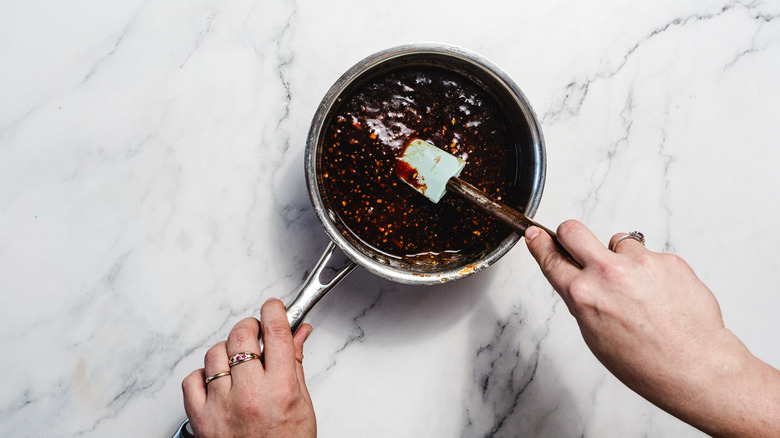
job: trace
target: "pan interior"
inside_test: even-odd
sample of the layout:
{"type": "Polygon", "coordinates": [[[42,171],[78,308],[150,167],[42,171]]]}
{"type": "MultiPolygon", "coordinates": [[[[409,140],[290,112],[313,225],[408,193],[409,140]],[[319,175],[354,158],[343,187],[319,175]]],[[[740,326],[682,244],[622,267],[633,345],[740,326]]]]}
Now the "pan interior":
{"type": "MultiPolygon", "coordinates": [[[[342,193],[336,195],[329,179],[335,170],[329,150],[334,146],[330,138],[335,135],[334,127],[345,122],[342,111],[352,95],[381,79],[412,70],[439,71],[457,77],[479,89],[484,99],[492,105],[506,133],[504,160],[510,163],[506,176],[510,181],[508,192],[502,194],[504,201],[531,216],[537,207],[543,180],[543,147],[540,134],[532,112],[525,99],[513,83],[492,68],[470,58],[439,51],[423,50],[387,54],[365,61],[345,74],[324,100],[310,132],[307,161],[313,166],[313,172],[307,171],[307,178],[314,176],[309,183],[314,205],[328,234],[354,260],[375,273],[397,281],[412,283],[430,283],[467,274],[470,267],[480,268],[488,265],[508,251],[520,237],[496,223],[498,237],[488,244],[465,252],[456,251],[444,254],[436,252],[406,254],[389,250],[373,237],[369,237],[354,228],[364,216],[357,212],[358,219],[348,218],[342,204],[353,201],[342,193]]],[[[432,232],[445,234],[451,231],[444,228],[432,232]]],[[[348,172],[351,165],[346,163],[343,167],[348,172]]],[[[478,242],[482,237],[476,234],[473,239],[478,242]]]]}

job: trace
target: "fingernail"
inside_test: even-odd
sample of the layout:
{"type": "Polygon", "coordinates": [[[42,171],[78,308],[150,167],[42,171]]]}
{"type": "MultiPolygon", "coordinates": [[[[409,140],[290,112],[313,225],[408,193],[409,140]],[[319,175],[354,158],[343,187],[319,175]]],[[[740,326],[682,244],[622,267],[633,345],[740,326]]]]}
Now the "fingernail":
{"type": "Polygon", "coordinates": [[[527,229],[525,233],[525,238],[530,241],[531,240],[538,236],[541,231],[542,230],[538,228],[533,226],[527,229]]]}

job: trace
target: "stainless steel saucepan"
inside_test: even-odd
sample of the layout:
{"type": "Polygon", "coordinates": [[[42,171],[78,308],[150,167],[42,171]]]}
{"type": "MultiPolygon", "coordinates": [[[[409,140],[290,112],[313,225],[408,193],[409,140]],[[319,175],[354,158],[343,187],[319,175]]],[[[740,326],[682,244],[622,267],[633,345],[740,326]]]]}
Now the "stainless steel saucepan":
{"type": "MultiPolygon", "coordinates": [[[[331,122],[339,99],[348,95],[367,80],[400,68],[417,66],[442,68],[466,77],[475,83],[493,99],[513,132],[518,163],[515,199],[522,200],[514,206],[531,218],[535,214],[542,195],[546,169],[546,156],[541,129],[532,108],[518,86],[502,71],[490,62],[473,52],[456,47],[437,43],[401,45],[370,55],[351,68],[338,79],[323,98],[314,116],[307,138],[305,156],[305,175],[309,196],[315,212],[331,241],[309,276],[299,288],[296,296],[286,307],[291,328],[294,333],[313,306],[356,267],[360,266],[381,277],[398,282],[415,285],[428,285],[439,284],[471,275],[489,266],[507,253],[521,237],[516,233],[511,233],[497,245],[473,258],[444,266],[431,266],[416,264],[388,256],[371,248],[354,235],[341,221],[337,214],[329,209],[323,194],[320,165],[319,161],[324,143],[324,133],[331,122]]],[[[172,437],[192,437],[185,420],[172,437]]]]}

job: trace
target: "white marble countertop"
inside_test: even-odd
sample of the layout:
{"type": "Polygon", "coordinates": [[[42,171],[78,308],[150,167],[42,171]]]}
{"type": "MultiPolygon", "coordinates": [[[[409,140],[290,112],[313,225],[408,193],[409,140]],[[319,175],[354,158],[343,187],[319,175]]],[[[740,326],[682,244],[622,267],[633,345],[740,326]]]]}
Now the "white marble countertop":
{"type": "MultiPolygon", "coordinates": [[[[569,217],[584,221],[606,242],[613,233],[638,229],[646,234],[650,250],[675,252],[686,258],[719,299],[727,326],[759,357],[780,368],[779,286],[780,158],[780,1],[534,2],[463,1],[433,2],[138,0],[115,2],[84,0],[64,3],[32,1],[6,4],[0,17],[0,314],[0,422],[5,437],[169,436],[184,416],[179,382],[200,365],[206,348],[226,336],[235,321],[256,313],[265,298],[289,297],[328,242],[307,200],[303,168],[304,141],[315,107],[332,83],[354,63],[373,52],[411,41],[438,41],[468,48],[495,62],[520,85],[541,119],[548,153],[547,186],[536,218],[552,227],[569,217]]],[[[465,279],[438,287],[404,287],[357,269],[315,308],[307,320],[316,328],[306,347],[305,367],[322,437],[407,436],[688,437],[702,434],[647,403],[613,378],[590,354],[564,304],[544,280],[521,242],[493,267],[465,279]]]]}

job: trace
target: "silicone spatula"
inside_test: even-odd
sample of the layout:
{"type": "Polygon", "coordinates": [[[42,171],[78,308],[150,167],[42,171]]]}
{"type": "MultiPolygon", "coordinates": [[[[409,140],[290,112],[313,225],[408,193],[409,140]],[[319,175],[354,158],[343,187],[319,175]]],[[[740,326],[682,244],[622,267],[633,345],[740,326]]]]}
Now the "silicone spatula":
{"type": "Polygon", "coordinates": [[[472,185],[459,178],[460,173],[466,165],[465,161],[421,139],[414,139],[408,145],[403,154],[398,160],[395,168],[397,176],[416,191],[424,195],[434,203],[438,203],[445,193],[449,190],[487,214],[499,220],[524,236],[527,227],[536,226],[549,234],[561,252],[572,260],[577,262],[562,246],[558,240],[556,233],[532,220],[521,212],[493,198],[472,185]]]}

